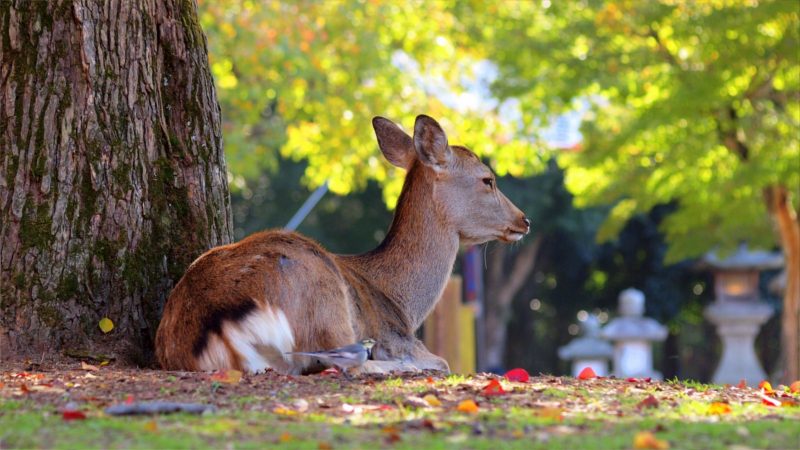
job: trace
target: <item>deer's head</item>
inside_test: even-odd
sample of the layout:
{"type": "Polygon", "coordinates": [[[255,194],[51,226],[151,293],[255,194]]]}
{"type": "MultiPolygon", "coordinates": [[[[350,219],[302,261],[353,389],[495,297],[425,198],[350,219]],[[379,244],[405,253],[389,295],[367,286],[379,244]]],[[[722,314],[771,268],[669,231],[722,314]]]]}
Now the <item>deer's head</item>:
{"type": "Polygon", "coordinates": [[[372,120],[381,151],[390,163],[409,171],[407,176],[415,183],[431,187],[423,191],[423,195],[412,195],[404,201],[402,196],[397,211],[402,207],[418,208],[412,203],[429,201],[439,220],[448,230],[456,232],[462,244],[476,244],[495,239],[507,242],[517,241],[529,232],[530,221],[497,187],[494,173],[471,151],[462,146],[450,146],[445,133],[435,120],[425,115],[421,115],[416,118],[413,138],[388,119],[376,117],[372,120]]]}

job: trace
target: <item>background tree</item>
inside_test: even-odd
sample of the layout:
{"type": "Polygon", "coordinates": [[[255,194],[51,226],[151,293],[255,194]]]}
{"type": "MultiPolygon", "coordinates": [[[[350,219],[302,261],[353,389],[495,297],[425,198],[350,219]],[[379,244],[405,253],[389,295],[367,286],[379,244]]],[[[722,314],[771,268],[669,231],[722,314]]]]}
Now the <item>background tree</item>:
{"type": "Polygon", "coordinates": [[[564,155],[560,160],[567,167],[567,184],[581,205],[616,203],[598,237],[602,240],[614,237],[632,214],[647,212],[655,205],[675,202],[677,209],[660,223],[670,245],[666,256],[668,263],[701,254],[713,247],[731,251],[740,241],[767,248],[779,244],[785,255],[788,276],[782,316],[785,381],[800,377],[798,322],[800,308],[800,231],[797,218],[800,184],[800,73],[797,48],[800,43],[800,15],[796,3],[777,0],[760,2],[709,1],[687,2],[647,2],[613,1],[502,4],[486,6],[465,2],[475,17],[493,16],[492,24],[474,22],[473,31],[484,36],[500,69],[496,93],[519,98],[525,121],[533,133],[551,117],[572,109],[586,107],[583,151],[564,155]]]}
{"type": "Polygon", "coordinates": [[[219,109],[207,60],[206,45],[193,2],[173,0],[150,2],[51,1],[0,1],[0,164],[3,175],[0,179],[0,333],[9,349],[19,353],[98,346],[133,351],[132,358],[150,350],[165,296],[187,266],[202,250],[230,241],[232,228],[222,147],[219,109]],[[116,325],[112,332],[103,337],[97,325],[102,316],[110,318],[116,325]]]}

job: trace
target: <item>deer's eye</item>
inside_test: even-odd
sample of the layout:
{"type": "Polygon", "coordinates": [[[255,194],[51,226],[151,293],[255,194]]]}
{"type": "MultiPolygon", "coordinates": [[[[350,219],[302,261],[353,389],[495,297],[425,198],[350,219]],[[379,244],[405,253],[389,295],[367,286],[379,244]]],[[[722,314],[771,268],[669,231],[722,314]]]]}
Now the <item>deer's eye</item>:
{"type": "Polygon", "coordinates": [[[492,178],[488,177],[482,179],[483,184],[491,188],[492,188],[494,184],[494,180],[492,178]]]}

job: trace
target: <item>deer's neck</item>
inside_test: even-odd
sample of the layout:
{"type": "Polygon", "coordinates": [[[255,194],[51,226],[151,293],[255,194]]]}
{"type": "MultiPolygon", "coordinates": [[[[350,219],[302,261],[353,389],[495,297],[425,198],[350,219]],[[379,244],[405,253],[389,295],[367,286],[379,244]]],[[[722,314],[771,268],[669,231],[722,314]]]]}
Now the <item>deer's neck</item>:
{"type": "Polygon", "coordinates": [[[414,167],[408,174],[392,224],[385,239],[380,246],[371,252],[360,256],[362,268],[381,292],[406,314],[413,332],[417,329],[439,299],[452,270],[459,246],[459,235],[444,223],[432,206],[433,182],[424,176],[422,167],[414,167]]]}

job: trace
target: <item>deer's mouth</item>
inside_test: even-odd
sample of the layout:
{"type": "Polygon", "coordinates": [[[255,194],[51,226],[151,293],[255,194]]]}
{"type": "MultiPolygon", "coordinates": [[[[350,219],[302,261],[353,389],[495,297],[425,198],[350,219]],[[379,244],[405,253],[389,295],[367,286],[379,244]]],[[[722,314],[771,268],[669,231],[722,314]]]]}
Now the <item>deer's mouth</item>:
{"type": "Polygon", "coordinates": [[[524,230],[524,231],[516,229],[509,228],[501,235],[500,240],[507,243],[514,242],[521,240],[528,232],[528,230],[524,230]]]}

